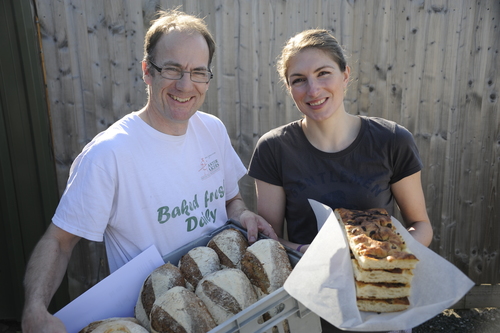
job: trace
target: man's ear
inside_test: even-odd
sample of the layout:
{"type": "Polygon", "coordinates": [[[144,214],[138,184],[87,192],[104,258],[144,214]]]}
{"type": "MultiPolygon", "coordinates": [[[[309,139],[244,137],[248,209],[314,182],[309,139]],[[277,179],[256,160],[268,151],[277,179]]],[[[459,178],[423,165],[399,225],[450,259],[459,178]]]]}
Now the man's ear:
{"type": "Polygon", "coordinates": [[[142,66],[143,78],[144,82],[148,85],[152,84],[151,83],[152,78],[150,73],[149,71],[149,67],[146,61],[142,61],[141,66],[142,66]]]}

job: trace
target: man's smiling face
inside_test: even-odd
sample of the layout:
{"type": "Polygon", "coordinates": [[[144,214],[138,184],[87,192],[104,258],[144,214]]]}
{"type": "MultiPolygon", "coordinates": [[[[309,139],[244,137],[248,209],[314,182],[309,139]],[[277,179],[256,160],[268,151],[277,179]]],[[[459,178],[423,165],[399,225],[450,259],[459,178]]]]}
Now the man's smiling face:
{"type": "MultiPolygon", "coordinates": [[[[192,115],[196,112],[203,103],[208,89],[209,83],[198,83],[191,81],[189,73],[185,73],[181,79],[177,80],[173,80],[164,78],[155,69],[151,68],[145,76],[145,81],[150,87],[150,106],[155,114],[161,116],[163,120],[173,125],[187,122],[192,115]]],[[[192,33],[177,31],[173,31],[160,38],[154,52],[154,63],[161,68],[168,67],[174,67],[184,71],[208,70],[209,52],[207,43],[202,35],[198,33],[192,33]]]]}

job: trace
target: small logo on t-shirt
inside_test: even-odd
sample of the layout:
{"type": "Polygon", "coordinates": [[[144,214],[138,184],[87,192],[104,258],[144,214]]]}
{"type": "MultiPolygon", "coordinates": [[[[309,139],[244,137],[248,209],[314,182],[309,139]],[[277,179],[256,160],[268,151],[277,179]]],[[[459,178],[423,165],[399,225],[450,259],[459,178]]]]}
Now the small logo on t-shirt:
{"type": "Polygon", "coordinates": [[[199,172],[201,172],[202,173],[201,178],[203,180],[209,177],[215,173],[220,170],[220,166],[219,162],[216,157],[215,153],[213,153],[201,159],[199,172]]]}

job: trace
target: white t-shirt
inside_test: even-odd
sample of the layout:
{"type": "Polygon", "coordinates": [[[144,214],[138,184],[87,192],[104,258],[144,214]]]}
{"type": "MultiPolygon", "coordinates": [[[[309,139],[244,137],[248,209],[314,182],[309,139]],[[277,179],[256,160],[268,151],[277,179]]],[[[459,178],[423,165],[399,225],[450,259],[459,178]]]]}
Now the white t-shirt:
{"type": "Polygon", "coordinates": [[[225,202],[239,193],[238,181],[247,171],[232,147],[225,127],[219,119],[211,115],[199,111],[190,119],[186,134],[181,136],[170,136],[157,131],[145,123],[136,112],[129,114],[95,137],[83,150],[73,163],[67,185],[53,219],[53,223],[68,232],[92,241],[105,241],[111,273],[154,244],[163,256],[227,222],[225,202]]]}

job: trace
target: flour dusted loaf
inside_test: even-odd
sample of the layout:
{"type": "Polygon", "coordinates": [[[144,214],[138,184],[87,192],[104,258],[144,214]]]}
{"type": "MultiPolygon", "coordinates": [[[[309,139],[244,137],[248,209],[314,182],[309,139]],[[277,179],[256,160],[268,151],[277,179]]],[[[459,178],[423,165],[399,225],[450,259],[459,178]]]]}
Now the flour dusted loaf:
{"type": "Polygon", "coordinates": [[[178,266],[186,282],[186,287],[191,290],[194,291],[200,280],[205,276],[221,269],[220,260],[216,252],[211,247],[201,246],[192,249],[180,259],[178,266]]]}
{"type": "Polygon", "coordinates": [[[241,259],[245,252],[248,246],[248,242],[244,235],[239,231],[233,228],[229,228],[222,231],[216,235],[208,242],[207,246],[213,249],[219,257],[222,268],[241,268],[241,259]]]}
{"type": "Polygon", "coordinates": [[[170,289],[157,299],[153,305],[150,315],[150,328],[152,333],[205,333],[217,326],[204,303],[191,291],[184,287],[177,286],[170,289]]]}
{"type": "Polygon", "coordinates": [[[401,235],[397,232],[387,211],[383,209],[351,210],[341,208],[334,211],[344,231],[350,248],[352,259],[351,258],[355,281],[357,306],[362,311],[385,312],[403,311],[409,307],[409,297],[411,293],[411,283],[413,276],[412,271],[418,262],[417,258],[407,247],[401,235]]]}
{"type": "Polygon", "coordinates": [[[141,325],[137,319],[130,317],[113,317],[115,318],[110,318],[93,322],[86,326],[86,327],[79,331],[79,333],[148,333],[149,331],[141,325]]]}
{"type": "Polygon", "coordinates": [[[195,293],[205,304],[217,324],[218,325],[246,308],[258,300],[254,290],[248,278],[241,270],[228,268],[208,275],[200,281],[196,289],[195,293]]]}
{"type": "Polygon", "coordinates": [[[285,249],[278,241],[271,239],[261,239],[248,247],[242,259],[241,264],[242,270],[246,275],[254,286],[259,297],[267,295],[282,287],[284,283],[292,271],[292,267],[285,249]]]}
{"type": "Polygon", "coordinates": [[[179,268],[170,263],[166,263],[151,272],[142,285],[134,311],[135,311],[135,316],[140,322],[142,326],[149,327],[150,318],[149,320],[151,310],[156,299],[158,298],[170,289],[176,286],[186,287],[186,282],[179,268]]]}

